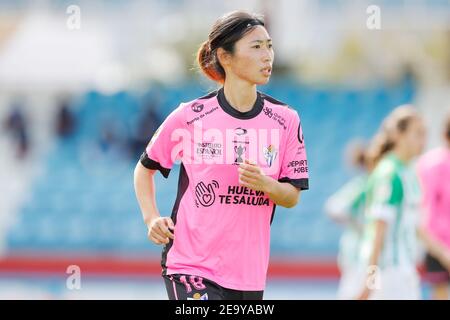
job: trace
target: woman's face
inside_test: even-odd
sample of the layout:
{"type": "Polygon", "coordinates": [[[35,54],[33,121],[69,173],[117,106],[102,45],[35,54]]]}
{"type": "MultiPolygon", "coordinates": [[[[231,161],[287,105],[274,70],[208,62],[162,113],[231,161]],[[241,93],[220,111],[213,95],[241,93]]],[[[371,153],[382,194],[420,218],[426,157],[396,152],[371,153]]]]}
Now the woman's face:
{"type": "Polygon", "coordinates": [[[410,123],[406,131],[401,138],[402,142],[406,148],[410,152],[408,152],[412,158],[416,157],[422,153],[425,147],[426,139],[426,131],[424,123],[421,118],[415,117],[410,123]]]}
{"type": "Polygon", "coordinates": [[[229,56],[223,64],[228,78],[230,75],[230,71],[235,76],[250,83],[260,85],[266,84],[269,80],[271,74],[274,57],[274,51],[272,47],[272,42],[266,29],[262,26],[256,26],[253,30],[246,34],[245,36],[235,43],[234,54],[229,56]]]}

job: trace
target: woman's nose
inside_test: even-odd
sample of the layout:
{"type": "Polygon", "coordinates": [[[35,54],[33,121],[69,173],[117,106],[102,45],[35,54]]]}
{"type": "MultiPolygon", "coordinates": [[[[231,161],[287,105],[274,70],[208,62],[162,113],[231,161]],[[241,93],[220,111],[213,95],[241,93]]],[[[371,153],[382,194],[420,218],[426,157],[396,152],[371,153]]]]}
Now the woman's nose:
{"type": "Polygon", "coordinates": [[[268,49],[267,48],[264,52],[263,59],[264,62],[271,62],[272,58],[272,54],[270,50],[268,49]]]}

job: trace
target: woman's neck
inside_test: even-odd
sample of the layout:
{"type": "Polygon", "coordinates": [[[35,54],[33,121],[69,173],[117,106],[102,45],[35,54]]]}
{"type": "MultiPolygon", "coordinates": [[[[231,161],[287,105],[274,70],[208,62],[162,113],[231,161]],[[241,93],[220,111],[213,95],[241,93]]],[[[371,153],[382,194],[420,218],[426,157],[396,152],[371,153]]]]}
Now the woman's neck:
{"type": "Polygon", "coordinates": [[[412,158],[409,152],[405,149],[399,146],[393,150],[393,153],[402,163],[407,164],[412,160],[412,158]]]}
{"type": "Polygon", "coordinates": [[[257,97],[256,85],[240,80],[235,80],[231,81],[225,81],[224,86],[224,94],[227,101],[232,107],[241,112],[246,112],[250,111],[253,107],[256,101],[257,97]]]}

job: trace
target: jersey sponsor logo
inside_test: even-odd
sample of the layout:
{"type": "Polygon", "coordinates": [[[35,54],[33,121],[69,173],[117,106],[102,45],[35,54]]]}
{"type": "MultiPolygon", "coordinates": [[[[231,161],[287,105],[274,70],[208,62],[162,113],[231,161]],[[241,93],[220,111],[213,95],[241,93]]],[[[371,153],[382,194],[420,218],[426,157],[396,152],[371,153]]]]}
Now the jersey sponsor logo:
{"type": "Polygon", "coordinates": [[[216,197],[214,190],[219,188],[219,183],[215,180],[212,181],[212,182],[207,185],[203,182],[198,183],[195,188],[196,201],[196,205],[198,208],[200,203],[203,207],[208,207],[212,205],[215,201],[216,197]]]}
{"type": "MultiPolygon", "coordinates": [[[[219,107],[215,106],[217,107],[215,107],[210,110],[206,111],[204,115],[208,115],[219,109],[219,107]]],[[[202,115],[201,117],[203,117],[202,115]]]]}
{"type": "Polygon", "coordinates": [[[278,153],[278,152],[274,146],[272,145],[267,146],[269,147],[264,147],[263,153],[264,151],[264,157],[268,166],[271,167],[278,153]]]}
{"type": "Polygon", "coordinates": [[[199,103],[193,103],[191,107],[194,112],[198,113],[202,111],[204,107],[204,105],[199,103]]]}
{"type": "Polygon", "coordinates": [[[247,129],[239,127],[235,129],[235,131],[236,135],[241,136],[241,135],[245,135],[247,133],[247,129]]]}
{"type": "MultiPolygon", "coordinates": [[[[232,204],[256,206],[263,206],[261,205],[269,206],[269,200],[262,191],[255,191],[244,186],[228,186],[227,193],[218,195],[220,205],[221,204],[232,204]]],[[[198,183],[195,188],[196,200],[195,202],[198,209],[200,204],[204,207],[210,207],[216,200],[216,195],[214,189],[219,189],[219,183],[215,180],[207,185],[203,182],[198,183]]]]}
{"type": "Polygon", "coordinates": [[[196,154],[201,156],[204,159],[208,158],[209,159],[220,157],[223,155],[223,148],[221,143],[197,143],[196,152],[196,154]]]}
{"type": "Polygon", "coordinates": [[[263,111],[265,115],[269,117],[270,118],[272,118],[273,114],[272,109],[267,107],[264,107],[263,111]]]}
{"type": "Polygon", "coordinates": [[[305,144],[304,143],[304,136],[302,130],[301,123],[299,123],[298,130],[298,140],[301,145],[305,144]]]}
{"type": "Polygon", "coordinates": [[[192,297],[193,298],[187,297],[187,300],[208,300],[208,294],[206,293],[202,295],[199,293],[194,293],[192,297]]]}
{"type": "Polygon", "coordinates": [[[232,142],[235,144],[246,144],[246,145],[250,144],[250,141],[238,140],[233,140],[232,142]]]}
{"type": "Polygon", "coordinates": [[[263,111],[266,116],[275,121],[286,130],[287,129],[286,122],[285,118],[275,112],[275,114],[272,110],[272,108],[266,107],[264,107],[263,111]]]}
{"type": "Polygon", "coordinates": [[[303,154],[305,148],[304,141],[304,137],[302,129],[301,122],[300,122],[298,126],[297,135],[298,140],[300,144],[300,145],[297,150],[297,155],[303,154]]]}
{"type": "Polygon", "coordinates": [[[234,162],[237,164],[239,163],[243,163],[244,161],[242,157],[245,151],[246,151],[246,147],[241,145],[237,146],[234,146],[234,150],[237,156],[234,162]]]}
{"type": "Polygon", "coordinates": [[[294,168],[294,173],[308,173],[308,165],[307,160],[295,160],[289,162],[287,167],[290,168],[294,168]]]}
{"type": "Polygon", "coordinates": [[[256,191],[244,186],[228,186],[227,193],[219,195],[220,204],[232,204],[256,206],[263,206],[261,205],[269,206],[269,200],[264,194],[264,192],[260,191],[256,191]]]}
{"type": "Polygon", "coordinates": [[[304,153],[304,149],[305,149],[304,145],[303,145],[297,148],[297,150],[296,155],[300,155],[304,153]]]}
{"type": "MultiPolygon", "coordinates": [[[[215,106],[217,107],[212,108],[212,109],[205,112],[186,122],[188,126],[189,125],[190,125],[197,121],[201,120],[202,119],[206,116],[209,115],[215,111],[219,109],[219,107],[215,106]]],[[[200,111],[196,111],[193,109],[196,112],[201,112],[203,109],[203,105],[201,105],[201,109],[200,111]]]]}

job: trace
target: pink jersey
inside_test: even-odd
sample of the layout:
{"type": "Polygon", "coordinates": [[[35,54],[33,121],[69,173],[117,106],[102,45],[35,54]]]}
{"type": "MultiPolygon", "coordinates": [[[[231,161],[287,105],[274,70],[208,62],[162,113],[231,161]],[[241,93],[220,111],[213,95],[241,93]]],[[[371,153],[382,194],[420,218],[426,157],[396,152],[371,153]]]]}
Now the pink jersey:
{"type": "Polygon", "coordinates": [[[270,238],[270,226],[275,210],[275,204],[262,192],[249,189],[240,185],[238,179],[238,167],[246,158],[258,164],[267,175],[281,182],[289,183],[301,190],[308,190],[308,169],[304,139],[298,114],[286,105],[258,91],[256,103],[249,112],[239,112],[226,101],[223,88],[188,103],[183,103],[171,113],[155,134],[141,159],[141,163],[149,169],[158,169],[166,178],[176,159],[181,160],[178,193],[171,217],[175,224],[175,240],[165,246],[162,256],[163,274],[188,274],[207,278],[226,288],[249,291],[264,290],[269,260],[270,238]]]}
{"type": "Polygon", "coordinates": [[[430,151],[421,158],[418,165],[419,175],[421,181],[423,194],[423,204],[426,216],[424,220],[425,227],[434,237],[445,245],[450,249],[450,150],[447,148],[439,148],[430,151]]]}

